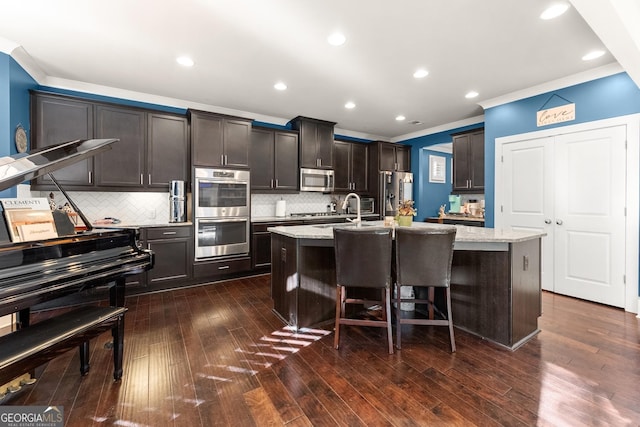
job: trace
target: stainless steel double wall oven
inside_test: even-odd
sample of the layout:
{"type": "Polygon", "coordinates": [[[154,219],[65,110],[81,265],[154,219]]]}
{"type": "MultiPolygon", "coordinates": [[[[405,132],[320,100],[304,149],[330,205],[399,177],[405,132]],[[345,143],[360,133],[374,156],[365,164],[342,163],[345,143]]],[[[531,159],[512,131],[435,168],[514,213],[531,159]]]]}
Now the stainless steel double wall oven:
{"type": "Polygon", "coordinates": [[[194,190],[195,250],[195,258],[199,259],[242,254],[247,254],[249,250],[250,216],[250,172],[246,170],[237,170],[206,168],[195,168],[194,190]]]}

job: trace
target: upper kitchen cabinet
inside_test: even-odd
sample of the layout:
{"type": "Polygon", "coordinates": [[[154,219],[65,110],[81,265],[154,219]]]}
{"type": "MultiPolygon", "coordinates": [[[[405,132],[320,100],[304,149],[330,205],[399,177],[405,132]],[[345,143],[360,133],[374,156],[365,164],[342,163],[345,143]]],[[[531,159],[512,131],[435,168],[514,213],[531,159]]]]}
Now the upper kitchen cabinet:
{"type": "Polygon", "coordinates": [[[136,187],[142,185],[145,165],[146,116],[144,111],[130,108],[101,105],[96,105],[96,138],[109,138],[117,136],[119,140],[111,145],[111,149],[94,156],[96,181],[97,185],[124,187],[136,187]]]}
{"type": "Polygon", "coordinates": [[[171,180],[180,180],[187,181],[189,168],[188,129],[186,117],[182,116],[131,108],[102,105],[96,105],[96,138],[107,138],[115,134],[120,140],[112,145],[112,150],[96,155],[96,186],[144,189],[167,189],[171,180]]]}
{"type": "Polygon", "coordinates": [[[292,128],[299,132],[299,139],[300,147],[299,151],[300,167],[305,168],[314,168],[333,169],[334,124],[336,123],[299,116],[291,120],[292,128]]]}
{"type": "Polygon", "coordinates": [[[198,166],[221,167],[239,167],[244,168],[249,166],[249,148],[252,120],[236,117],[200,111],[194,110],[188,110],[191,124],[191,132],[193,165],[198,166]]]}
{"type": "Polygon", "coordinates": [[[397,171],[410,172],[410,147],[404,145],[381,141],[376,141],[377,148],[378,170],[381,171],[397,171]]]}
{"type": "Polygon", "coordinates": [[[369,144],[354,142],[334,141],[334,155],[335,187],[334,192],[339,193],[346,193],[354,191],[361,194],[368,193],[369,189],[368,175],[369,149],[369,144]]]}
{"type": "Polygon", "coordinates": [[[453,193],[484,193],[484,129],[477,129],[473,131],[461,134],[453,135],[453,193]]]}
{"type": "Polygon", "coordinates": [[[170,180],[181,180],[187,182],[190,176],[189,137],[188,123],[185,116],[181,116],[154,112],[147,114],[147,179],[146,186],[150,188],[167,188],[170,180]]]}
{"type": "MultiPolygon", "coordinates": [[[[94,137],[94,104],[90,102],[71,98],[35,93],[31,93],[31,129],[33,137],[31,148],[42,148],[55,144],[80,139],[90,139],[94,137]]],[[[54,175],[57,181],[62,185],[79,186],[93,186],[94,182],[93,171],[93,159],[87,159],[56,171],[54,175]]],[[[47,177],[37,178],[33,186],[52,184],[47,177]]]]}
{"type": "Polygon", "coordinates": [[[290,131],[253,127],[251,133],[250,157],[251,179],[251,190],[255,192],[298,192],[299,169],[298,164],[298,134],[290,131]]]}
{"type": "MultiPolygon", "coordinates": [[[[159,111],[80,99],[63,95],[32,92],[31,104],[32,112],[31,118],[34,131],[33,148],[40,148],[56,143],[79,139],[102,138],[118,138],[109,150],[98,154],[92,158],[56,171],[54,175],[58,181],[68,189],[79,190],[125,191],[164,191],[168,189],[170,180],[187,180],[189,175],[189,150],[188,123],[185,115],[164,113],[159,111]]],[[[34,184],[35,189],[52,189],[51,181],[44,178],[34,184]]]]}

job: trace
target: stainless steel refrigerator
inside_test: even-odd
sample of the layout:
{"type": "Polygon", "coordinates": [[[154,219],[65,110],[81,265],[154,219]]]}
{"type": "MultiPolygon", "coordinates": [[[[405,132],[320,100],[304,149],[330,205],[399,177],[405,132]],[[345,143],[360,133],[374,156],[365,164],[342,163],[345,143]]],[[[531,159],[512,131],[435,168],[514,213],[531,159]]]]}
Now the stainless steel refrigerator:
{"type": "Polygon", "coordinates": [[[379,196],[381,217],[390,216],[396,216],[399,204],[405,200],[413,200],[413,174],[409,172],[400,172],[380,171],[380,192],[379,196]]]}

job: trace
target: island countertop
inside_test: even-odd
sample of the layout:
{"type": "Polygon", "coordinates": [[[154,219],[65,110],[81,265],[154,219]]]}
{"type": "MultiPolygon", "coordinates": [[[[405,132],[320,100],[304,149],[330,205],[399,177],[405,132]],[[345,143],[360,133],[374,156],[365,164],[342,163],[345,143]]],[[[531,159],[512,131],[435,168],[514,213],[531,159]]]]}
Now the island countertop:
{"type": "MultiPolygon", "coordinates": [[[[456,245],[461,246],[462,243],[513,243],[526,241],[543,237],[547,234],[542,232],[523,231],[455,225],[449,225],[429,223],[414,222],[411,227],[416,228],[456,228],[456,245]]],[[[333,239],[333,228],[340,227],[346,227],[353,229],[355,225],[348,223],[340,223],[338,224],[328,224],[268,227],[268,231],[290,237],[300,239],[333,239]]],[[[361,229],[366,229],[370,227],[383,227],[383,221],[367,221],[362,223],[361,229]]]]}

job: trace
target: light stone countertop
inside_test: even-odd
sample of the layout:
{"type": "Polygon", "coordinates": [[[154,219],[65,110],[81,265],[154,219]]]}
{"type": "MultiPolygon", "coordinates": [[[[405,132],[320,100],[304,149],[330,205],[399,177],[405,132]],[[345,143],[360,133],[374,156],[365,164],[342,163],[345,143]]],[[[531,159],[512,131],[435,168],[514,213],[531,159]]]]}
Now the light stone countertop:
{"type": "Polygon", "coordinates": [[[97,228],[148,228],[165,227],[186,226],[190,226],[194,224],[190,221],[185,222],[175,223],[165,222],[167,223],[133,223],[123,222],[115,224],[98,224],[92,223],[92,227],[97,228]]]}
{"type": "MultiPolygon", "coordinates": [[[[461,250],[465,247],[464,243],[485,243],[492,244],[515,243],[543,237],[546,233],[522,231],[513,231],[500,229],[454,225],[447,225],[430,223],[414,222],[411,227],[428,228],[457,228],[456,244],[461,250]]],[[[290,237],[301,239],[333,239],[333,227],[344,227],[355,228],[351,223],[342,223],[340,224],[330,224],[285,226],[269,227],[268,231],[290,237]]],[[[368,221],[363,223],[362,229],[366,229],[373,226],[382,227],[384,221],[368,221]]]]}
{"type": "MultiPolygon", "coordinates": [[[[299,221],[303,220],[306,221],[311,221],[315,220],[320,221],[324,221],[334,219],[339,220],[347,218],[356,218],[356,214],[331,214],[333,215],[317,216],[290,216],[290,215],[283,217],[269,216],[255,217],[251,217],[251,222],[257,223],[262,222],[276,222],[299,221]]],[[[370,218],[379,218],[379,214],[362,214],[361,216],[363,219],[370,218]]]]}

